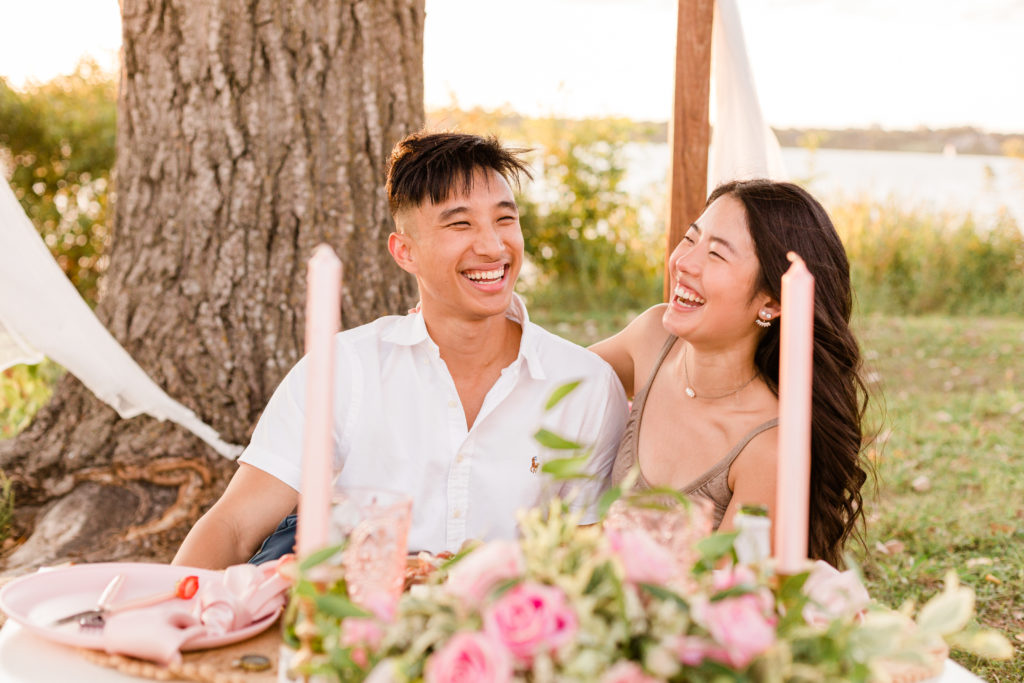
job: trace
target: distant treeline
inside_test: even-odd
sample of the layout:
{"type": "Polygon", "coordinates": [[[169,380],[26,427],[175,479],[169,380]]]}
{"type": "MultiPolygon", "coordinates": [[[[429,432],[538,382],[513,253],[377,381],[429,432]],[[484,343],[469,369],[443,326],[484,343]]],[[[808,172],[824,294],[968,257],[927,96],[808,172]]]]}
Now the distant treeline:
{"type": "Polygon", "coordinates": [[[971,127],[962,127],[934,130],[923,127],[908,131],[887,130],[874,127],[866,129],[773,129],[781,145],[785,147],[810,147],[938,153],[951,148],[958,153],[1015,156],[1024,156],[1024,134],[1008,134],[990,133],[971,127]]]}
{"type": "MultiPolygon", "coordinates": [[[[783,147],[851,149],[940,153],[950,149],[962,154],[1004,155],[1024,158],[1024,133],[1012,134],[989,133],[973,127],[934,129],[922,127],[912,130],[887,130],[877,127],[862,129],[817,129],[778,128],[773,130],[783,147]]],[[[428,125],[442,127],[463,124],[467,121],[488,122],[496,131],[528,133],[542,120],[521,115],[508,109],[494,110],[445,108],[428,111],[428,125]]],[[[624,131],[627,139],[636,142],[663,143],[667,141],[668,122],[636,121],[624,118],[602,119],[607,124],[624,131]]],[[[584,120],[543,118],[545,126],[556,125],[569,133],[587,124],[584,120]]]]}

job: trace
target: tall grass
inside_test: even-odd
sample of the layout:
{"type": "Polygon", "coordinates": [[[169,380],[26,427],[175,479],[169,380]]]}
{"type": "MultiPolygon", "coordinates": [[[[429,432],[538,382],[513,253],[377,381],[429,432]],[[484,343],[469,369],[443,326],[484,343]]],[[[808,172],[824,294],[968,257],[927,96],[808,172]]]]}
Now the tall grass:
{"type": "Polygon", "coordinates": [[[953,214],[900,207],[894,203],[855,201],[842,203],[831,209],[832,218],[845,245],[851,264],[851,276],[859,311],[863,313],[971,315],[1018,315],[1024,303],[1024,236],[1011,217],[1005,214],[983,223],[970,214],[953,214]]]}

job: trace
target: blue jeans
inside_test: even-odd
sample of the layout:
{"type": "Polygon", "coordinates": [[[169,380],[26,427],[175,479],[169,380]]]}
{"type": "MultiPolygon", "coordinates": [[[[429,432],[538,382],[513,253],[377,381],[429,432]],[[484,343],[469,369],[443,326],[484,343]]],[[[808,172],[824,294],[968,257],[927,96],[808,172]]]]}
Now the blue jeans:
{"type": "Polygon", "coordinates": [[[249,559],[248,563],[257,565],[274,560],[288,553],[294,552],[296,537],[297,514],[290,514],[284,518],[272,534],[265,539],[257,553],[249,559]]]}

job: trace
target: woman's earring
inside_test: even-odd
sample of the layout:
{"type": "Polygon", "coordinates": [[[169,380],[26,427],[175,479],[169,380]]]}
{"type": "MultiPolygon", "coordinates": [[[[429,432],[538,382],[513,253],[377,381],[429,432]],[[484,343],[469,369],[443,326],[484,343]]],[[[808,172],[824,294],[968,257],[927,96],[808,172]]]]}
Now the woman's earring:
{"type": "Polygon", "coordinates": [[[763,310],[759,312],[759,317],[755,319],[755,323],[762,328],[769,328],[771,325],[771,321],[772,315],[769,311],[763,310]]]}

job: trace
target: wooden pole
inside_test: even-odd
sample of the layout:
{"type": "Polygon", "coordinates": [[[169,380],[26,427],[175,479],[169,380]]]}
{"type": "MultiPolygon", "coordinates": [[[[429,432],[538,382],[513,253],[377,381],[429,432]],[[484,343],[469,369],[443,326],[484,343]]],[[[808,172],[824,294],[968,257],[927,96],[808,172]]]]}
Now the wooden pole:
{"type": "MultiPolygon", "coordinates": [[[[678,0],[674,105],[672,121],[669,129],[670,167],[666,260],[685,233],[690,223],[697,219],[703,209],[707,195],[708,149],[710,138],[709,113],[711,44],[714,0],[678,0]]],[[[668,301],[671,288],[671,273],[666,265],[664,284],[664,299],[668,301]]]]}

